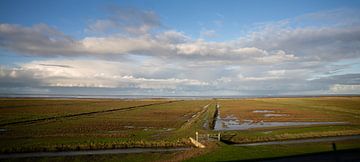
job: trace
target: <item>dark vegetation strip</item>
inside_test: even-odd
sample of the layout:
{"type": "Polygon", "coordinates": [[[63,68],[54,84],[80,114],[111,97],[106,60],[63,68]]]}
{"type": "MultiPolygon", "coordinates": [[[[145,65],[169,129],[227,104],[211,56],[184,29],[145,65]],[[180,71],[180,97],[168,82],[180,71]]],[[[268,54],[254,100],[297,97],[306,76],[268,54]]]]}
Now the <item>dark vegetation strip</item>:
{"type": "Polygon", "coordinates": [[[120,154],[139,153],[145,153],[164,152],[168,152],[183,151],[192,149],[189,147],[179,147],[177,148],[135,148],[119,149],[115,149],[95,150],[75,151],[71,151],[53,152],[42,152],[22,153],[1,154],[0,155],[0,159],[19,158],[40,157],[49,157],[70,156],[91,155],[116,154],[120,154]]]}
{"type": "Polygon", "coordinates": [[[101,150],[116,149],[122,149],[147,148],[153,149],[156,148],[162,149],[173,148],[177,148],[190,147],[193,145],[186,139],[181,139],[176,141],[172,140],[163,140],[159,141],[153,140],[139,140],[117,141],[107,141],[103,142],[89,141],[85,143],[71,144],[53,144],[37,146],[20,146],[8,148],[4,147],[5,148],[0,148],[0,155],[4,154],[23,153],[51,152],[79,151],[101,150]]]}
{"type": "Polygon", "coordinates": [[[213,130],[214,130],[216,121],[218,116],[218,113],[219,109],[218,111],[219,107],[217,103],[215,106],[215,109],[212,120],[210,124],[210,128],[213,130]]]}
{"type": "MultiPolygon", "coordinates": [[[[17,108],[32,107],[49,106],[65,106],[76,105],[80,105],[84,104],[85,101],[88,105],[89,103],[92,104],[108,102],[108,100],[106,101],[92,101],[80,100],[79,102],[67,103],[63,103],[47,104],[49,103],[45,104],[37,104],[21,105],[8,105],[0,106],[0,108],[17,108]]],[[[44,100],[42,101],[47,101],[45,100],[44,100]]]]}
{"type": "Polygon", "coordinates": [[[50,120],[54,120],[63,118],[76,117],[95,114],[111,112],[120,111],[125,111],[143,107],[151,106],[156,105],[168,104],[170,103],[183,101],[185,100],[172,100],[174,101],[169,101],[158,103],[154,103],[142,105],[133,106],[129,107],[122,108],[118,108],[107,110],[95,111],[82,113],[65,115],[59,116],[48,117],[44,118],[27,120],[21,121],[12,122],[1,124],[0,125],[0,126],[4,126],[20,124],[29,124],[37,122],[45,121],[50,120]]]}
{"type": "Polygon", "coordinates": [[[233,146],[255,146],[272,145],[290,144],[308,143],[323,142],[330,142],[348,140],[355,140],[360,139],[360,135],[355,135],[351,136],[347,136],[329,137],[318,138],[300,139],[291,140],[277,141],[259,142],[254,143],[238,144],[233,144],[233,146]]]}
{"type": "Polygon", "coordinates": [[[301,162],[308,161],[329,162],[353,162],[360,161],[360,155],[359,157],[360,149],[358,148],[354,149],[348,149],[344,150],[332,151],[313,153],[309,153],[298,155],[294,155],[279,157],[263,158],[244,160],[240,160],[226,161],[229,162],[260,162],[301,162]]]}

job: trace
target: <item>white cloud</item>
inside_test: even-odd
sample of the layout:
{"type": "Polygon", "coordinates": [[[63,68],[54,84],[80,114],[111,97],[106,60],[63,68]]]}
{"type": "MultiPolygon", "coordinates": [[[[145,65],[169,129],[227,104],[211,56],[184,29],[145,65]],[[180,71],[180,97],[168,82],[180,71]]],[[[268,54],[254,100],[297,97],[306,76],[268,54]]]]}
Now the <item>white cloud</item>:
{"type": "Polygon", "coordinates": [[[335,84],[330,87],[330,91],[331,93],[342,94],[359,94],[360,92],[360,85],[347,85],[335,84]]]}
{"type": "Polygon", "coordinates": [[[32,76],[28,79],[34,79],[38,80],[39,84],[43,86],[58,87],[90,87],[113,88],[126,87],[152,89],[160,88],[169,89],[175,89],[180,86],[205,86],[210,83],[193,79],[167,78],[154,78],[136,77],[132,75],[136,70],[143,69],[151,72],[153,69],[146,69],[137,65],[131,65],[131,63],[120,63],[108,61],[82,60],[66,61],[68,60],[49,60],[47,61],[36,61],[20,65],[20,68],[16,68],[11,70],[3,69],[0,72],[1,76],[0,80],[10,77],[11,78],[18,78],[25,74],[32,76]]]}
{"type": "Polygon", "coordinates": [[[169,58],[176,57],[206,60],[216,59],[219,60],[230,60],[235,62],[270,63],[274,63],[291,61],[298,58],[292,54],[288,54],[281,50],[268,51],[254,47],[238,47],[238,44],[233,42],[208,42],[204,40],[193,40],[188,36],[183,33],[175,31],[166,31],[153,36],[147,35],[131,37],[118,35],[119,36],[91,37],[86,37],[80,40],[75,40],[56,30],[45,25],[36,25],[32,27],[24,27],[6,24],[0,25],[0,47],[12,50],[26,54],[45,55],[45,56],[58,55],[70,56],[73,55],[95,55],[105,56],[110,54],[112,55],[127,56],[131,54],[144,55],[148,55],[154,57],[165,57],[169,58]],[[39,29],[49,31],[43,34],[39,29]]]}
{"type": "Polygon", "coordinates": [[[239,74],[238,77],[241,81],[266,81],[280,79],[280,77],[276,76],[270,76],[254,77],[245,77],[241,74],[239,74]]]}
{"type": "Polygon", "coordinates": [[[159,45],[155,42],[151,42],[153,41],[146,37],[140,38],[136,38],[116,37],[87,37],[80,41],[82,45],[84,53],[88,53],[103,54],[103,55],[110,54],[127,54],[139,51],[151,51],[159,45]]]}

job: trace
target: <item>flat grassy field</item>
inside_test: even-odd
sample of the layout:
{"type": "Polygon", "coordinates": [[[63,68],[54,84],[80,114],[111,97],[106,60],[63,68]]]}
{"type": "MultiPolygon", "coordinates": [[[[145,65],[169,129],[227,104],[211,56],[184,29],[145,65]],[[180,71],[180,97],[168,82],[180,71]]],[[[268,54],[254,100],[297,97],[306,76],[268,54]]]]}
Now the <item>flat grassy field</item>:
{"type": "Polygon", "coordinates": [[[151,104],[163,102],[165,100],[121,100],[99,99],[25,99],[0,99],[0,125],[3,124],[14,122],[30,120],[58,116],[76,114],[91,112],[95,111],[99,111],[123,108],[133,106],[151,104]]]}
{"type": "MultiPolygon", "coordinates": [[[[312,98],[270,98],[236,99],[181,100],[156,99],[136,100],[96,99],[0,99],[0,153],[16,152],[49,151],[57,151],[124,148],[141,147],[168,147],[191,146],[187,137],[194,137],[195,132],[199,132],[202,137],[207,134],[221,134],[222,141],[233,143],[246,143],[334,136],[355,135],[360,135],[360,97],[314,97],[312,98]],[[216,131],[212,130],[216,117],[216,104],[220,105],[220,118],[236,118],[239,122],[250,121],[254,123],[269,122],[344,122],[339,124],[269,127],[257,128],[244,130],[216,131]],[[13,122],[30,120],[48,118],[50,119],[22,123],[8,124],[13,122]]],[[[192,149],[187,151],[160,153],[151,153],[57,157],[14,159],[8,161],[83,161],[87,160],[108,161],[181,161],[185,160],[196,161],[241,160],[259,158],[266,158],[317,152],[328,151],[332,150],[330,142],[283,145],[253,146],[232,146],[221,142],[211,141],[201,138],[200,140],[209,146],[205,149],[192,149]]],[[[345,149],[360,148],[360,140],[337,141],[338,149],[345,149]]]]}
{"type": "MultiPolygon", "coordinates": [[[[0,108],[2,112],[7,112],[8,118],[15,118],[11,120],[25,120],[20,117],[24,115],[20,112],[24,109],[37,117],[50,116],[53,112],[57,115],[67,113],[67,109],[79,107],[78,111],[72,110],[71,112],[76,114],[86,112],[100,111],[100,113],[70,117],[66,117],[30,123],[23,123],[6,125],[1,127],[3,130],[0,135],[0,152],[52,151],[88,149],[117,148],[132,147],[165,147],[182,146],[187,145],[186,137],[178,137],[168,136],[192,119],[194,114],[199,113],[209,101],[194,100],[184,101],[178,101],[169,103],[163,100],[136,100],[132,101],[116,100],[101,101],[101,103],[93,104],[94,100],[73,102],[65,100],[66,104],[57,101],[47,100],[45,101],[34,101],[35,104],[28,107],[17,107],[14,105],[25,105],[23,104],[11,104],[16,107],[6,107],[0,108]],[[120,109],[132,106],[147,105],[150,103],[156,103],[154,105],[122,110],[120,109]],[[110,108],[121,108],[117,111],[101,112],[110,108]],[[46,101],[50,106],[46,108],[46,101]],[[88,101],[90,106],[86,107],[88,101]],[[38,105],[42,105],[40,109],[38,105]],[[48,111],[46,109],[53,109],[48,111]]],[[[8,101],[5,105],[10,105],[8,101]]]]}
{"type": "Polygon", "coordinates": [[[254,122],[265,121],[289,121],[312,122],[325,121],[332,122],[350,122],[356,124],[360,124],[360,97],[319,97],[315,98],[268,98],[250,99],[228,100],[220,100],[219,103],[221,106],[221,117],[224,118],[232,115],[242,120],[253,120],[254,122]],[[268,114],[277,114],[280,116],[272,116],[268,114]]]}
{"type": "Polygon", "coordinates": [[[221,107],[220,110],[220,114],[221,118],[232,117],[236,117],[240,123],[244,121],[252,121],[253,123],[270,122],[345,122],[342,124],[334,124],[297,126],[265,127],[239,131],[223,131],[224,139],[236,143],[261,142],[265,141],[282,140],[317,137],[332,136],[351,135],[360,134],[360,97],[317,97],[315,98],[261,98],[257,99],[217,100],[221,107]]]}

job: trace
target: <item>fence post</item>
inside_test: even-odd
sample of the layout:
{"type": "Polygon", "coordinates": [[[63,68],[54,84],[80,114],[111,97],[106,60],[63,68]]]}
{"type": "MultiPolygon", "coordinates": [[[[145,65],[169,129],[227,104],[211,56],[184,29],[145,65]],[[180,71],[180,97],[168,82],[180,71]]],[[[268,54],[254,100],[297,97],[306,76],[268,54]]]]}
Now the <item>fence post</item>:
{"type": "Polygon", "coordinates": [[[196,132],[196,141],[198,141],[198,132],[196,132]]]}
{"type": "Polygon", "coordinates": [[[218,141],[220,141],[221,137],[220,138],[220,133],[218,133],[218,141]]]}

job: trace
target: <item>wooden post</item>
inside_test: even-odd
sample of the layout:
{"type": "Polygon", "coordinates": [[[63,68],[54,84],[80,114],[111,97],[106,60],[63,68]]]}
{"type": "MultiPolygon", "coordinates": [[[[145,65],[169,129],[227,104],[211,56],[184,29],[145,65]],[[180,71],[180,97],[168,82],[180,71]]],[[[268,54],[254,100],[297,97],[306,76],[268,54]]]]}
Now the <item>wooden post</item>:
{"type": "Polygon", "coordinates": [[[336,145],[333,141],[332,145],[333,151],[334,151],[338,150],[336,149],[336,145]]]}
{"type": "Polygon", "coordinates": [[[198,132],[195,133],[196,137],[195,135],[195,140],[198,141],[198,132]]]}
{"type": "Polygon", "coordinates": [[[220,133],[218,133],[218,141],[220,141],[221,137],[220,138],[220,133]]]}

